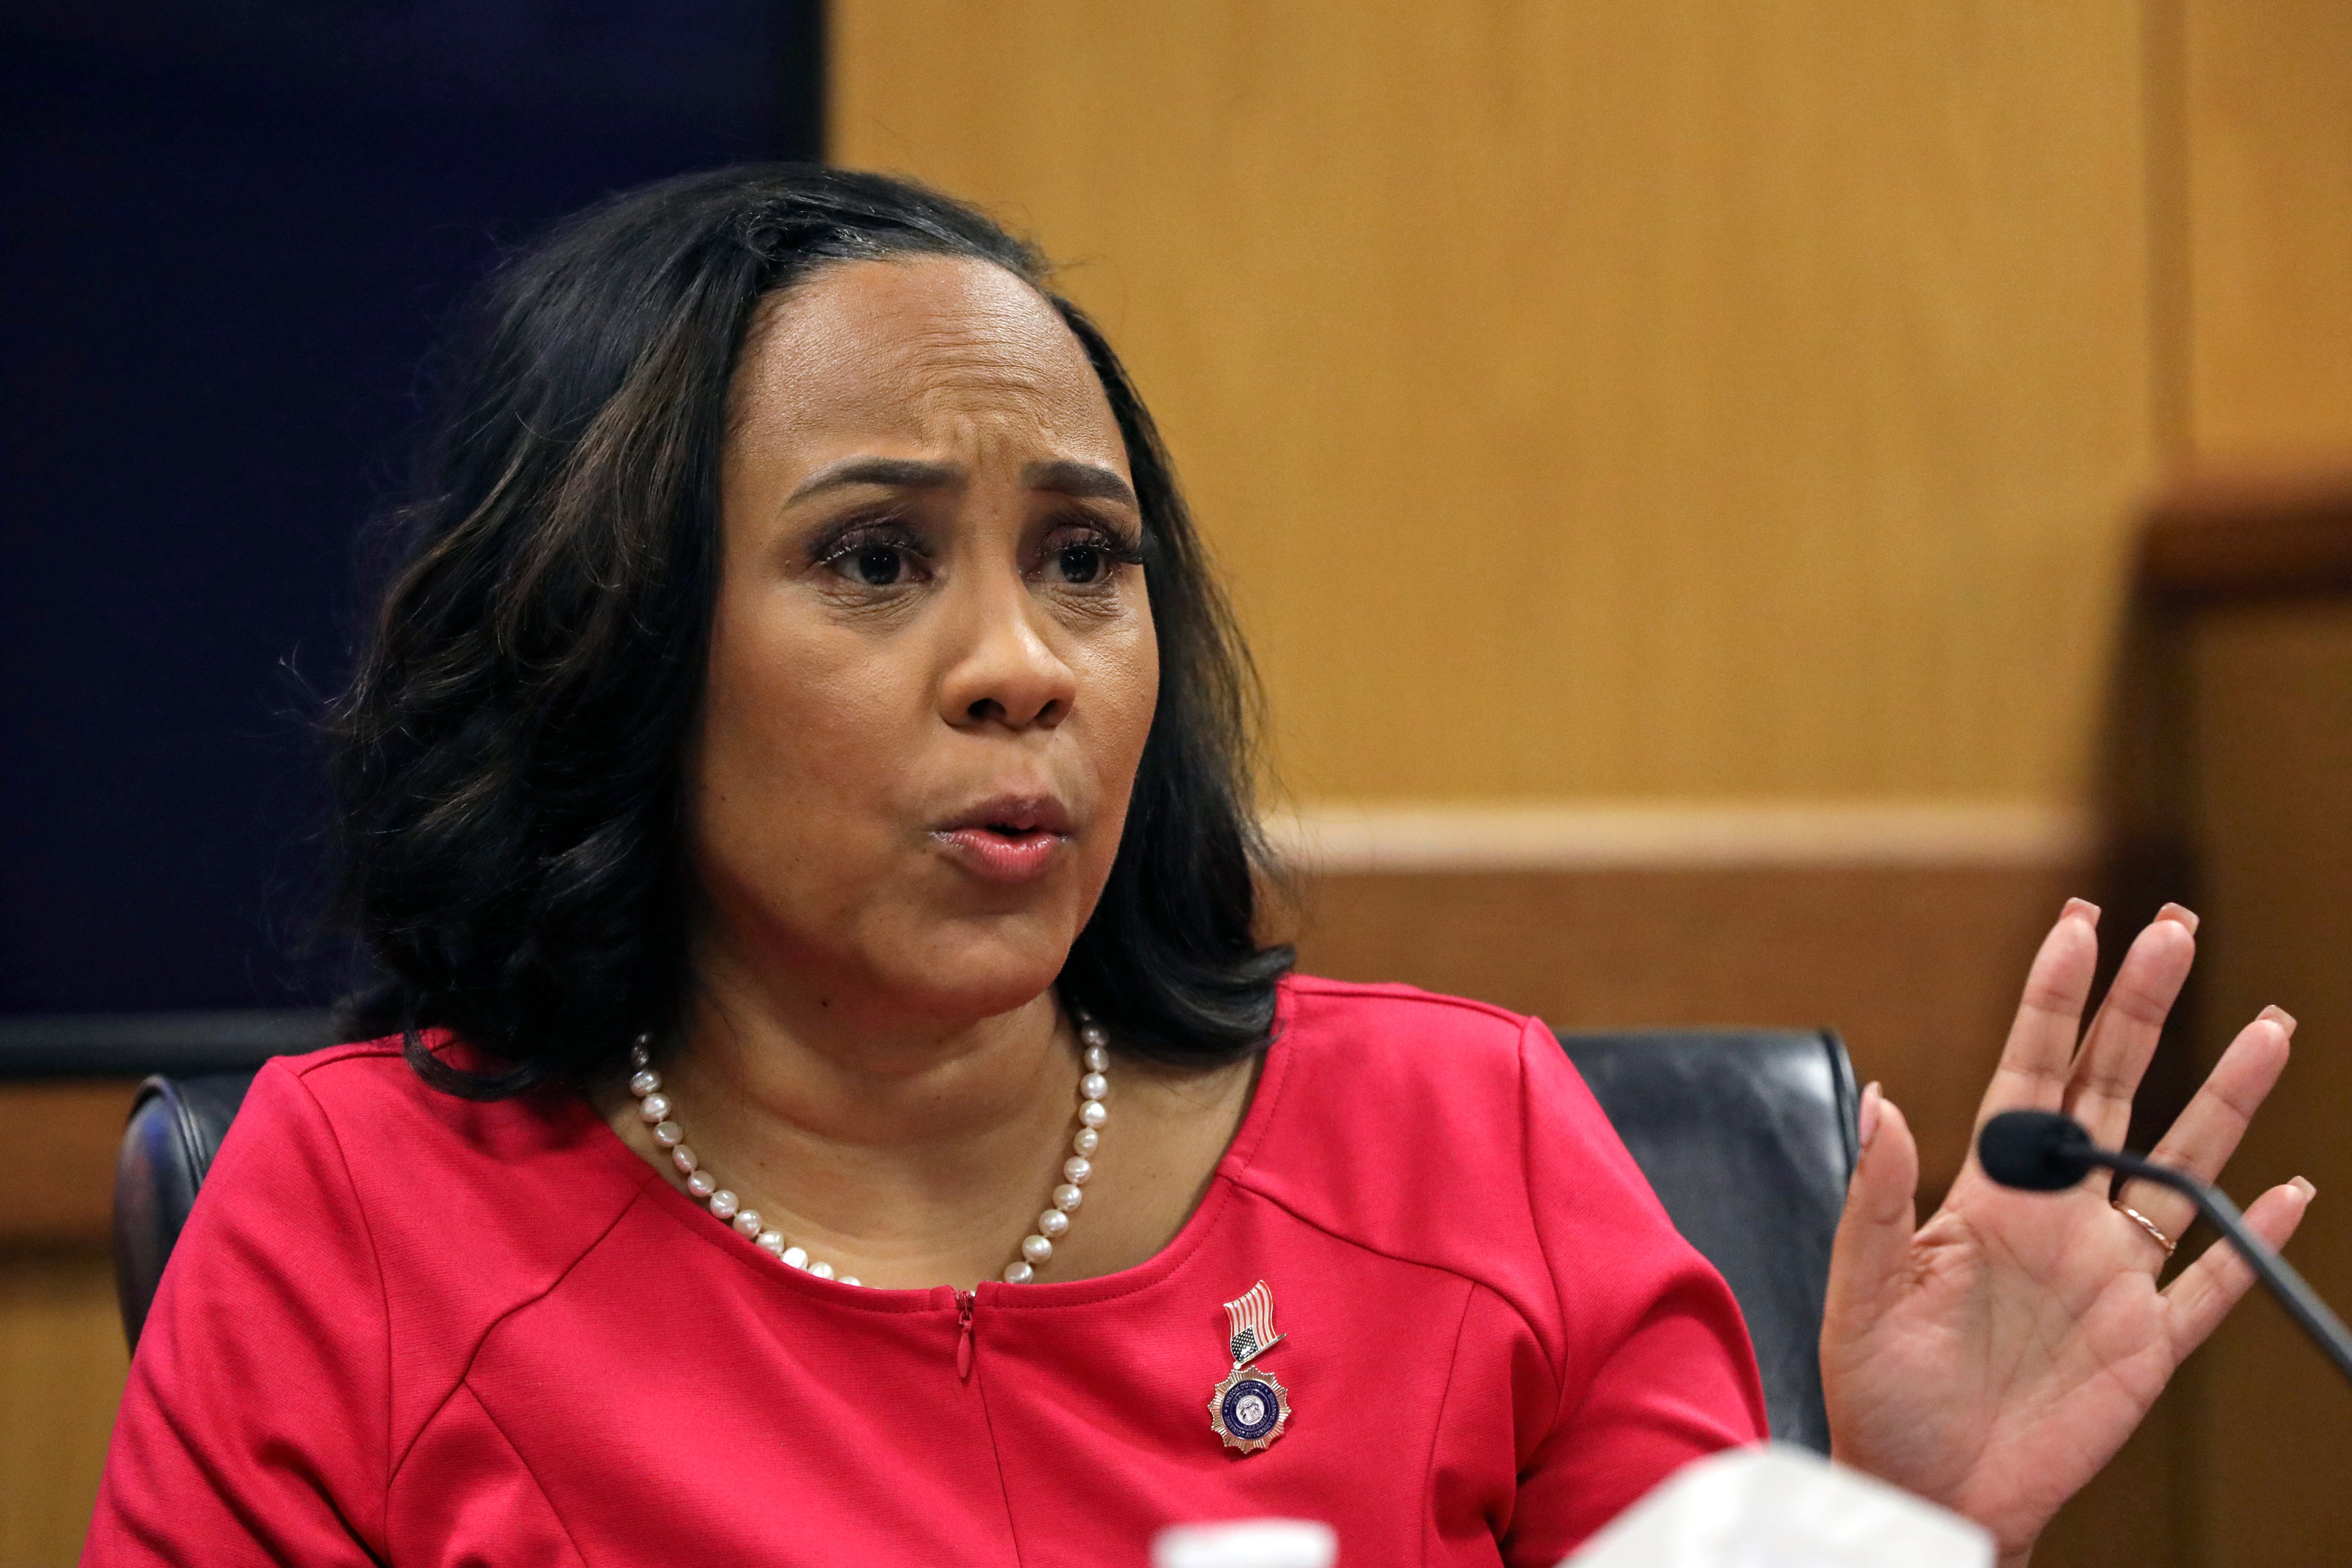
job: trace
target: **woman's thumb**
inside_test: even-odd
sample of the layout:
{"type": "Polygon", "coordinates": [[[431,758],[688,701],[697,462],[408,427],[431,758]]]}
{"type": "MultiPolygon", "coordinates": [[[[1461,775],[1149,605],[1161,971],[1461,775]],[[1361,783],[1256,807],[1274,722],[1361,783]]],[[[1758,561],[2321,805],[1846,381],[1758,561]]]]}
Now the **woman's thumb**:
{"type": "Polygon", "coordinates": [[[1917,1149],[1903,1115],[1874,1082],[1864,1089],[1858,1116],[1860,1152],[1834,1241],[1825,1309],[1826,1326],[1858,1330],[1892,1305],[1904,1282],[1916,1224],[1915,1199],[1918,1171],[1917,1149]]]}

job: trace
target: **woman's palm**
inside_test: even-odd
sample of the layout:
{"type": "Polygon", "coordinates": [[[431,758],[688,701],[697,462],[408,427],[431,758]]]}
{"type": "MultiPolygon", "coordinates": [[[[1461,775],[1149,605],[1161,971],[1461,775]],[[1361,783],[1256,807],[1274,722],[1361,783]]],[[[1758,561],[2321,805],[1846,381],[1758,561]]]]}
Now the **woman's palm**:
{"type": "MultiPolygon", "coordinates": [[[[1917,1152],[1898,1112],[1870,1094],[1864,1108],[1865,1147],[1838,1237],[1822,1346],[1824,1380],[1838,1458],[1970,1516],[1991,1531],[2009,1558],[2021,1556],[2056,1510],[2103,1466],[2136,1427],[2179,1363],[2251,1284],[2251,1273],[2226,1249],[2210,1252],[2159,1290],[2165,1247],[2139,1223],[2111,1204],[2103,1176],[2057,1194],[2008,1190],[1989,1181],[1972,1157],[1937,1215],[1913,1231],[1917,1152]]],[[[2095,910],[2072,904],[2037,957],[2024,1002],[1979,1120],[2015,1108],[2065,1109],[2111,1147],[2128,1126],[2130,1100],[2193,954],[2193,917],[2171,910],[2140,936],[2080,1049],[2075,1040],[2095,958],[2095,910]]],[[[2157,1157],[2210,1179],[2284,1065],[2292,1020],[2273,1009],[2242,1032],[2157,1151],[2157,1157]]],[[[2263,1194],[2248,1217],[2274,1244],[2292,1233],[2309,1189],[2290,1184],[2263,1194]]],[[[2193,1216],[2185,1199],[2138,1183],[2117,1196],[2175,1237],[2193,1216]]]]}

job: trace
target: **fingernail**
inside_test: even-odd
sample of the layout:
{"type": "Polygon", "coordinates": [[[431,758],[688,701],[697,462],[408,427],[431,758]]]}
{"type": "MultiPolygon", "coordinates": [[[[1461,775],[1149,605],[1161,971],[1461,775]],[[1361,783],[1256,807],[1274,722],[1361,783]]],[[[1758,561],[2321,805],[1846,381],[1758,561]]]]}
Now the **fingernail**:
{"type": "Polygon", "coordinates": [[[1858,1112],[1858,1133],[1860,1149],[1864,1152],[1870,1148],[1877,1132],[1881,1120],[1882,1094],[1880,1084],[1874,1080],[1867,1085],[1862,1094],[1858,1112]]]}
{"type": "Polygon", "coordinates": [[[2301,1192],[2306,1204],[2312,1201],[2315,1196],[2315,1186],[2305,1177],[2299,1175],[2292,1179],[2291,1184],[2298,1188],[2301,1192]]]}
{"type": "Polygon", "coordinates": [[[2284,1009],[2274,1004],[2265,1007],[2258,1016],[2258,1019],[2266,1019],[2277,1025],[2288,1038],[2292,1039],[2297,1026],[2297,1020],[2284,1009]]]}
{"type": "Polygon", "coordinates": [[[2168,901],[2158,911],[2157,917],[2158,921],[2169,921],[2181,925],[2193,934],[2200,924],[2200,918],[2195,912],[2178,903],[2168,901]]]}
{"type": "Polygon", "coordinates": [[[2061,919],[2078,918],[2095,927],[2099,921],[2101,911],[2100,907],[2082,898],[2070,898],[2063,909],[2061,919]]]}

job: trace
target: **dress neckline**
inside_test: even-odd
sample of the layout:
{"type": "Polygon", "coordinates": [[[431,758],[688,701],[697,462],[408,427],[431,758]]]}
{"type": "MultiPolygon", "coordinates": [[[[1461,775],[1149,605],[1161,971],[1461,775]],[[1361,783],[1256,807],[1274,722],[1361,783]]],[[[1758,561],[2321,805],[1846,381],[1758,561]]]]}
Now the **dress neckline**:
{"type": "MultiPolygon", "coordinates": [[[[1176,1270],[1213,1230],[1232,1194],[1234,1182],[1253,1162],[1274,1116],[1290,1062],[1291,1027],[1296,1009],[1291,976],[1278,984],[1275,1022],[1243,1117],[1193,1210],[1168,1242],[1146,1259],[1113,1273],[1071,1280],[1035,1281],[1016,1285],[992,1279],[980,1281],[972,1294],[977,1305],[992,1308],[1031,1309],[1091,1305],[1150,1288],[1176,1270]]],[[[790,1268],[712,1215],[622,1139],[584,1098],[580,1103],[593,1126],[589,1138],[599,1155],[635,1176],[643,1199],[684,1227],[689,1235],[815,1303],[888,1313],[958,1309],[959,1290],[948,1285],[903,1289],[844,1285],[790,1268]]]]}

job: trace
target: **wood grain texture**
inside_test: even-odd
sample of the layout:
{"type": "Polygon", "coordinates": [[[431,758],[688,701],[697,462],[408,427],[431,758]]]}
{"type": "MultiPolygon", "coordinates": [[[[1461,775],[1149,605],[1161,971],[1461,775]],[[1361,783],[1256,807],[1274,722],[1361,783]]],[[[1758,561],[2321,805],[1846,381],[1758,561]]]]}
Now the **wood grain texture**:
{"type": "Polygon", "coordinates": [[[110,1258],[113,1173],[134,1083],[104,1081],[0,1084],[0,1117],[13,1126],[40,1129],[39,1158],[25,1162],[0,1191],[0,1566],[72,1563],[79,1554],[128,1363],[110,1258]]]}
{"type": "Polygon", "coordinates": [[[1250,3],[1224,0],[971,6],[946,0],[842,0],[834,16],[831,146],[839,162],[913,172],[1034,229],[1068,266],[1066,287],[1108,325],[1161,417],[1269,678],[1280,772],[1298,798],[1960,796],[2080,805],[2136,497],[2152,465],[2141,18],[2121,0],[1696,6],[1250,3]]]}
{"type": "Polygon", "coordinates": [[[2090,858],[2100,838],[2087,814],[2053,808],[1940,803],[1718,803],[1702,806],[1652,801],[1539,805],[1464,802],[1319,803],[1309,812],[1272,814],[1263,821],[1269,846],[1283,861],[1312,875],[1392,871],[1542,870],[1737,868],[1774,866],[1831,869],[1859,866],[2035,868],[2090,858]]]}
{"type": "Polygon", "coordinates": [[[0,1563],[11,1568],[59,1568],[77,1561],[89,1518],[128,1361],[116,1304],[110,1263],[105,1252],[74,1248],[0,1250],[0,1563]]]}
{"type": "Polygon", "coordinates": [[[2210,477],[2179,486],[2161,499],[2154,510],[2144,542],[2139,572],[2140,587],[2176,608],[2253,598],[2328,596],[2352,593],[2352,465],[2345,472],[2227,479],[2210,477]]]}
{"type": "Polygon", "coordinates": [[[2198,463],[2223,467],[2341,464],[2352,450],[2352,8],[2336,0],[2185,0],[2186,239],[2189,301],[2189,397],[2191,446],[2198,463]]]}
{"type": "Polygon", "coordinates": [[[110,1081],[0,1084],[0,1117],[14,1126],[42,1129],[42,1159],[26,1163],[0,1191],[0,1247],[58,1246],[106,1247],[110,1235],[114,1167],[135,1083],[110,1081]]]}
{"type": "MultiPolygon", "coordinates": [[[[2352,599],[2332,603],[2229,606],[2199,616],[2190,630],[2197,833],[2205,883],[2203,1041],[2209,1057],[2264,1005],[2276,1002],[2299,1018],[2289,1073],[2231,1163],[2224,1184],[2241,1202],[2299,1173],[2313,1181],[2320,1194],[2289,1254],[2315,1289],[2343,1311],[2352,1307],[2352,599]]],[[[2196,1500],[2203,1563],[2212,1568],[2309,1568],[2343,1563],[2352,1535],[2352,1394],[2275,1306],[2257,1293],[2226,1323],[2201,1354],[2196,1500]]]]}

